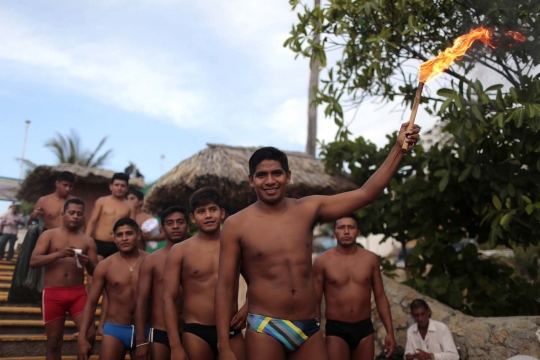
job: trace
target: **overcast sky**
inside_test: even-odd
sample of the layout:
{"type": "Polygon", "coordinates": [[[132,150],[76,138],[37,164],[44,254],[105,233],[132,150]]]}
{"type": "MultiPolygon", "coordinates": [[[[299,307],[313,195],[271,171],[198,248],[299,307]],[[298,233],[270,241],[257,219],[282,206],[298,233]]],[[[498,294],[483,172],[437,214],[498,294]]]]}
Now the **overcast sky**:
{"type": "MultiPolygon", "coordinates": [[[[68,134],[72,128],[81,135],[83,148],[93,149],[103,137],[108,136],[106,148],[113,148],[113,156],[104,168],[121,172],[131,160],[138,166],[148,182],[155,180],[182,160],[205,148],[207,142],[235,145],[272,145],[287,150],[305,150],[307,122],[307,91],[309,63],[282,46],[296,17],[286,0],[272,1],[232,0],[223,1],[149,0],[35,1],[0,2],[0,123],[1,129],[0,176],[19,177],[19,163],[14,159],[21,156],[25,119],[31,119],[25,158],[39,164],[55,164],[55,157],[43,144],[57,133],[68,134]],[[165,156],[162,170],[160,155],[165,156]]],[[[350,128],[355,136],[362,135],[380,145],[386,143],[385,135],[397,129],[403,118],[402,108],[395,105],[381,106],[372,102],[363,105],[350,128]]],[[[318,139],[333,140],[336,130],[332,120],[319,117],[318,139]]],[[[435,122],[422,112],[416,122],[428,128],[435,122]]]]}

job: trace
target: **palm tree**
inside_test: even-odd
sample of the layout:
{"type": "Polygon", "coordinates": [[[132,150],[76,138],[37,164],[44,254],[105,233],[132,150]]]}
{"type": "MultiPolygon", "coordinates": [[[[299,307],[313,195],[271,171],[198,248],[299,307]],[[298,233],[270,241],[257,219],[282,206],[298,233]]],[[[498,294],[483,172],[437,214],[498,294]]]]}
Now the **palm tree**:
{"type": "MultiPolygon", "coordinates": [[[[310,77],[308,89],[308,129],[306,147],[306,153],[316,157],[317,115],[317,106],[314,101],[319,79],[320,63],[318,58],[314,54],[311,58],[310,67],[310,77]]],[[[320,32],[315,32],[313,39],[313,47],[320,46],[320,32]]],[[[314,0],[314,7],[320,7],[320,0],[314,0]]]]}
{"type": "MultiPolygon", "coordinates": [[[[108,137],[104,137],[97,146],[94,151],[83,150],[81,147],[81,141],[79,135],[73,130],[71,130],[71,134],[67,136],[57,133],[55,138],[50,139],[45,143],[45,147],[51,149],[56,156],[59,164],[64,163],[76,164],[87,167],[95,167],[97,168],[103,166],[112,154],[112,148],[99,155],[99,154],[108,137]]],[[[28,160],[24,160],[25,164],[32,169],[36,167],[36,164],[28,160]]]]}

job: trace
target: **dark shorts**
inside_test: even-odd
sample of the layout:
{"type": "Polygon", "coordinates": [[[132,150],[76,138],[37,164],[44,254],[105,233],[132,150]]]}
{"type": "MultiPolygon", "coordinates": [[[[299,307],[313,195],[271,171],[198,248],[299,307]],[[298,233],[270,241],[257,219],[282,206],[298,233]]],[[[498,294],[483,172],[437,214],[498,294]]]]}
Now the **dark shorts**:
{"type": "Polygon", "coordinates": [[[166,331],[154,328],[150,328],[149,338],[149,342],[154,343],[160,343],[170,347],[168,336],[166,331]]]}
{"type": "Polygon", "coordinates": [[[103,241],[95,239],[94,241],[95,241],[97,249],[97,255],[100,255],[106,258],[112,255],[117,252],[118,252],[118,248],[114,242],[111,242],[103,241]]]}
{"type": "MultiPolygon", "coordinates": [[[[217,331],[216,326],[204,325],[199,324],[195,323],[190,323],[188,324],[184,324],[183,329],[183,333],[191,333],[199,337],[207,342],[210,346],[216,355],[218,353],[217,346],[217,331]]],[[[241,334],[241,330],[236,330],[231,327],[229,334],[229,339],[231,339],[237,335],[241,334]]]]}
{"type": "Polygon", "coordinates": [[[326,336],[336,336],[344,340],[352,351],[356,348],[361,340],[366,337],[374,333],[374,329],[373,324],[370,318],[357,322],[352,323],[348,322],[337,321],[328,319],[326,323],[326,336]]]}

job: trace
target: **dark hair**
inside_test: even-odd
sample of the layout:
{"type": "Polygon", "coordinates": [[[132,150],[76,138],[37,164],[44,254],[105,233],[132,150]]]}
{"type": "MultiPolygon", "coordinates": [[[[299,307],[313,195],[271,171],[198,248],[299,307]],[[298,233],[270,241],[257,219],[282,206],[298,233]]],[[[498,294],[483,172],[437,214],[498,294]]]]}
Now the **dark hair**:
{"type": "Polygon", "coordinates": [[[427,303],[422,299],[416,299],[412,301],[410,305],[410,310],[411,312],[416,309],[422,308],[422,307],[426,309],[427,310],[429,310],[429,307],[427,303]]]}
{"type": "Polygon", "coordinates": [[[71,198],[65,202],[63,209],[64,213],[66,212],[69,206],[69,204],[73,204],[80,205],[83,207],[83,212],[85,209],[85,205],[83,201],[81,199],[77,198],[71,198]]]}
{"type": "Polygon", "coordinates": [[[118,228],[122,226],[126,226],[126,225],[131,227],[137,232],[139,231],[139,227],[135,220],[134,220],[130,218],[121,218],[114,224],[113,229],[114,234],[118,228]]]}
{"type": "Polygon", "coordinates": [[[273,160],[278,161],[285,172],[289,171],[288,159],[286,154],[280,150],[274,147],[264,147],[255,151],[252,155],[249,160],[249,175],[252,176],[254,175],[256,168],[262,161],[267,160],[273,160]]]}
{"type": "Polygon", "coordinates": [[[128,195],[132,194],[137,197],[138,200],[140,201],[144,199],[144,195],[141,191],[134,189],[130,189],[127,193],[126,195],[128,195]]]}
{"type": "Polygon", "coordinates": [[[352,218],[355,222],[357,226],[358,229],[360,229],[360,221],[357,215],[353,213],[352,213],[345,216],[343,216],[336,220],[334,224],[334,229],[336,228],[337,224],[338,221],[345,218],[352,218]]]}
{"type": "Polygon", "coordinates": [[[184,218],[187,222],[187,214],[185,208],[184,208],[180,206],[171,206],[164,210],[160,215],[161,225],[165,225],[164,224],[167,217],[174,213],[180,213],[184,215],[184,218]]]}
{"type": "Polygon", "coordinates": [[[64,181],[73,183],[75,181],[75,177],[72,172],[66,171],[62,171],[64,172],[60,172],[57,176],[56,181],[60,182],[64,181]]]}
{"type": "Polygon", "coordinates": [[[115,173],[112,178],[110,182],[111,184],[114,183],[115,180],[119,180],[127,182],[126,183],[126,185],[129,184],[129,176],[124,173],[115,173]]]}
{"type": "Polygon", "coordinates": [[[214,203],[221,208],[221,197],[219,192],[215,189],[211,187],[204,187],[197,190],[191,195],[189,200],[190,204],[190,210],[193,214],[197,208],[206,205],[210,203],[214,203]]]}

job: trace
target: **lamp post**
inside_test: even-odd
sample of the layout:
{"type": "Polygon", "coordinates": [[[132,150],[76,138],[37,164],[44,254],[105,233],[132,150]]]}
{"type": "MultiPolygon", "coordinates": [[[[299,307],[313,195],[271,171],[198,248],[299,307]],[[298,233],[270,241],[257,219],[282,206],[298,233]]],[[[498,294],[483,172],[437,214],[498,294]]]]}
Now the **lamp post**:
{"type": "Polygon", "coordinates": [[[25,154],[27,141],[28,129],[31,121],[27,119],[26,121],[25,119],[25,131],[23,143],[22,154],[21,158],[20,167],[19,179],[21,179],[22,181],[23,175],[23,167],[25,158],[25,154]]]}

